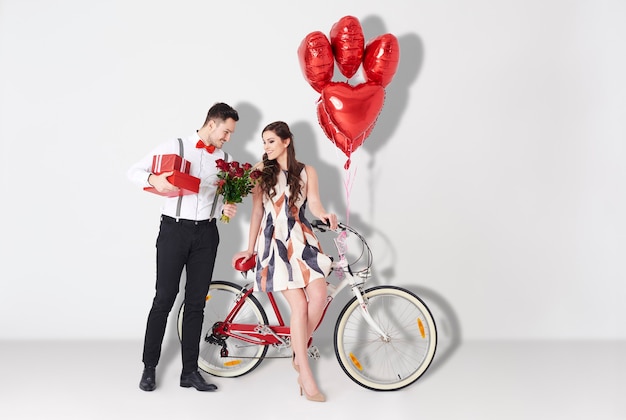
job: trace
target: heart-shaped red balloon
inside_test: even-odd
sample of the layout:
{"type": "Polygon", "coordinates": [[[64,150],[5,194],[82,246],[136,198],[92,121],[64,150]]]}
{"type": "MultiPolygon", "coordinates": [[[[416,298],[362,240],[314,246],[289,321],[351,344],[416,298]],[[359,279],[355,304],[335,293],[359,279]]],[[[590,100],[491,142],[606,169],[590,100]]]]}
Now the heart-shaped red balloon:
{"type": "Polygon", "coordinates": [[[334,59],[331,46],[327,37],[320,31],[316,31],[308,34],[302,41],[297,51],[302,72],[305,78],[308,82],[317,92],[321,92],[324,87],[331,81],[334,71],[334,59]]]}
{"type": "Polygon", "coordinates": [[[366,47],[363,59],[363,67],[367,81],[381,84],[384,88],[389,84],[394,76],[398,66],[399,60],[399,44],[397,38],[393,35],[388,33],[377,37],[370,41],[366,47]]]}
{"type": "Polygon", "coordinates": [[[318,118],[320,124],[326,136],[334,143],[336,147],[343,151],[348,158],[348,159],[344,165],[345,170],[349,169],[351,161],[350,157],[353,150],[363,143],[364,139],[367,138],[374,127],[374,125],[367,129],[365,133],[355,140],[347,138],[332,121],[322,102],[320,101],[317,108],[318,118]]]}
{"type": "Polygon", "coordinates": [[[317,108],[318,120],[328,138],[349,157],[363,142],[369,135],[374,127],[384,103],[385,91],[383,87],[374,83],[364,83],[354,86],[344,82],[331,82],[323,89],[317,108]]]}
{"type": "Polygon", "coordinates": [[[352,16],[344,16],[332,26],[330,33],[330,42],[337,65],[341,73],[349,79],[357,72],[362,62],[365,45],[364,37],[361,25],[358,19],[352,16]]]}
{"type": "Polygon", "coordinates": [[[385,34],[375,38],[365,46],[362,28],[358,19],[352,16],[344,16],[332,26],[329,39],[320,31],[312,32],[303,39],[298,49],[298,54],[301,68],[306,80],[321,96],[317,106],[318,120],[325,134],[348,158],[344,168],[349,168],[351,154],[359,147],[370,134],[374,127],[383,105],[385,97],[385,88],[393,79],[399,63],[399,46],[397,38],[391,34],[385,34]],[[332,82],[335,61],[342,74],[349,79],[363,66],[366,82],[354,86],[345,82],[332,82]]]}

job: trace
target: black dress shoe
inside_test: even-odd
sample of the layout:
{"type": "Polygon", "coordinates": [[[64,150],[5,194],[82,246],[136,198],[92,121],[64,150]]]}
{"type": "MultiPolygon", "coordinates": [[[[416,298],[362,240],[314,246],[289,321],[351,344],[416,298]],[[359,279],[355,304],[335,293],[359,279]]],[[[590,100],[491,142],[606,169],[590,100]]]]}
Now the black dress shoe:
{"type": "Polygon", "coordinates": [[[156,388],[155,367],[145,367],[140,381],[139,388],[145,391],[152,391],[156,388]]]}
{"type": "Polygon", "coordinates": [[[199,391],[213,391],[217,390],[217,386],[213,384],[207,383],[198,371],[193,372],[188,374],[181,374],[180,386],[188,388],[193,387],[199,391]]]}

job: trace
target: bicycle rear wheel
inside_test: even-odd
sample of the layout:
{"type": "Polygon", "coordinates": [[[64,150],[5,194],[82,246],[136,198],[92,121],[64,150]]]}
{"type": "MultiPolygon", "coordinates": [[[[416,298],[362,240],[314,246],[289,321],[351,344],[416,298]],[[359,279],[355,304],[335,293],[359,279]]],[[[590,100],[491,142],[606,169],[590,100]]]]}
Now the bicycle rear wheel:
{"type": "Polygon", "coordinates": [[[393,391],[409,386],[422,376],[433,360],[437,342],[437,334],[435,322],[429,309],[421,299],[410,291],[395,286],[378,286],[367,290],[362,294],[367,305],[367,310],[376,323],[390,338],[386,341],[367,323],[356,297],[352,298],[343,309],[338,318],[335,329],[334,338],[335,352],[339,363],[344,372],[355,382],[364,388],[380,391],[393,391]]]}
{"type": "MultiPolygon", "coordinates": [[[[200,369],[212,375],[222,377],[237,377],[248,373],[255,369],[262,361],[268,350],[267,346],[249,343],[232,336],[218,336],[213,333],[213,326],[218,322],[224,321],[236,302],[243,297],[242,287],[234,283],[223,281],[213,281],[210,286],[206,301],[200,346],[198,365],[200,369]],[[223,354],[226,348],[227,355],[223,354]]],[[[250,294],[245,299],[243,304],[233,321],[234,323],[260,325],[268,323],[266,313],[257,299],[250,294]]],[[[180,308],[177,321],[179,339],[182,338],[182,322],[184,310],[184,302],[180,308]]]]}

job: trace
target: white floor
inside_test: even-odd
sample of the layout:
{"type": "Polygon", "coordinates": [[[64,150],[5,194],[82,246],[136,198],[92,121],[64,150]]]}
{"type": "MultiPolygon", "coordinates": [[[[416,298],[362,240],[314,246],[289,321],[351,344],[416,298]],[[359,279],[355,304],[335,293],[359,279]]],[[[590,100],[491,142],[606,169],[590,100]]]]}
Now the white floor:
{"type": "Polygon", "coordinates": [[[601,420],[626,419],[626,342],[486,342],[442,343],[433,365],[419,381],[405,389],[392,392],[375,392],[358,386],[341,371],[330,346],[321,347],[322,358],[313,362],[320,387],[329,399],[326,403],[313,403],[299,396],[295,373],[288,359],[265,360],[256,370],[241,378],[206,378],[220,386],[216,393],[203,393],[179,387],[178,380],[180,365],[177,342],[167,342],[157,374],[157,390],[147,393],[137,389],[142,367],[140,362],[141,342],[0,342],[0,419],[11,420],[16,419],[208,419],[237,418],[273,419],[282,418],[315,419],[409,419],[534,419],[601,420]]]}

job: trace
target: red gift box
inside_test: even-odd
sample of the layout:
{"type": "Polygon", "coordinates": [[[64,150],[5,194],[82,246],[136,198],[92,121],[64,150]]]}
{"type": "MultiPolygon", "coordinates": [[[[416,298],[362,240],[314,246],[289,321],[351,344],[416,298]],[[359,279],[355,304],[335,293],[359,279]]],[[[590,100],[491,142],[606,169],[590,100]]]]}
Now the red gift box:
{"type": "Polygon", "coordinates": [[[154,174],[158,175],[164,172],[177,171],[188,174],[190,171],[190,162],[186,160],[180,156],[175,154],[166,154],[162,155],[157,155],[153,156],[152,171],[154,174]]]}
{"type": "Polygon", "coordinates": [[[153,187],[145,187],[144,190],[150,192],[160,195],[170,197],[174,197],[184,195],[195,194],[199,192],[200,183],[200,179],[189,174],[174,170],[172,175],[166,178],[173,185],[179,187],[179,191],[176,191],[168,193],[163,193],[159,192],[153,187]]]}

